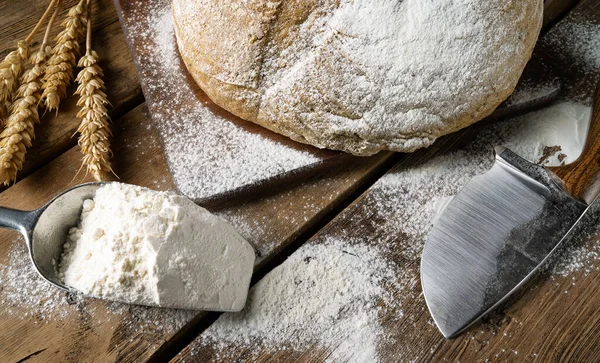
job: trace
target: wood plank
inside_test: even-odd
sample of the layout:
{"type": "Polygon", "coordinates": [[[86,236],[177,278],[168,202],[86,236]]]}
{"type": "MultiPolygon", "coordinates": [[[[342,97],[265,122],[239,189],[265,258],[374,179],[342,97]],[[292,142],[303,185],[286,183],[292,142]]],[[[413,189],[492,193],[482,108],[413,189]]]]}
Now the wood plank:
{"type": "MultiPolygon", "coordinates": [[[[94,46],[101,58],[100,64],[104,71],[108,97],[113,106],[109,111],[112,117],[117,118],[142,102],[143,98],[135,70],[115,9],[110,0],[98,0],[94,2],[94,23],[93,40],[94,46]]],[[[27,155],[24,169],[20,174],[20,179],[74,146],[77,141],[73,136],[80,121],[75,116],[77,111],[76,98],[72,95],[75,89],[72,85],[68,91],[69,96],[62,102],[58,115],[47,113],[41,118],[41,124],[36,127],[36,139],[33,146],[27,155]]],[[[0,4],[0,15],[2,22],[0,29],[0,57],[13,49],[16,40],[26,36],[43,12],[48,1],[42,0],[25,0],[21,1],[5,1],[0,4]]],[[[67,11],[69,6],[76,4],[77,0],[65,0],[63,14],[67,11]]],[[[34,39],[36,43],[41,41],[42,33],[34,39]]],[[[57,26],[52,31],[56,34],[62,29],[57,26]]]]}
{"type": "MultiPolygon", "coordinates": [[[[566,251],[562,258],[577,260],[583,267],[565,266],[556,273],[547,271],[536,278],[506,305],[454,340],[445,340],[432,321],[423,298],[419,278],[420,252],[434,216],[430,209],[436,198],[444,197],[440,190],[448,191],[448,183],[466,182],[463,177],[452,173],[453,164],[472,163],[471,173],[483,172],[492,164],[492,144],[502,141],[508,130],[518,131],[519,124],[514,122],[492,125],[480,125],[442,139],[431,148],[414,153],[402,161],[367,192],[302,247],[324,245],[330,240],[355,241],[390,252],[386,256],[398,269],[398,285],[390,288],[394,295],[390,304],[378,304],[382,338],[377,344],[378,356],[382,362],[415,361],[459,361],[472,362],[495,361],[571,361],[592,362],[600,360],[600,319],[597,313],[600,303],[600,269],[598,243],[600,239],[600,203],[595,207],[572,243],[575,251],[566,251]]],[[[262,343],[259,338],[250,337],[248,342],[222,341],[217,345],[205,332],[173,359],[174,362],[248,361],[309,362],[320,361],[339,356],[330,354],[346,349],[350,343],[344,335],[301,349],[292,349],[288,343],[273,347],[262,343]]],[[[561,78],[569,95],[574,97],[574,88],[584,81],[583,77],[591,77],[591,84],[600,77],[599,69],[592,74],[575,69],[560,59],[549,64],[561,78]]],[[[595,0],[584,0],[561,25],[584,22],[600,24],[600,7],[595,0]]],[[[550,43],[542,43],[538,51],[545,54],[550,43]]],[[[221,323],[217,320],[209,329],[218,329],[221,323]]],[[[293,340],[295,335],[291,332],[288,338],[293,340]]]]}
{"type": "MultiPolygon", "coordinates": [[[[0,361],[16,360],[34,354],[31,360],[115,360],[132,361],[147,358],[175,335],[180,326],[194,319],[193,315],[174,311],[116,306],[93,300],[86,301],[85,306],[70,305],[68,296],[59,295],[57,313],[45,316],[39,313],[39,307],[12,302],[4,305],[11,310],[0,312],[0,326],[4,328],[0,336],[0,361]],[[166,327],[160,321],[169,321],[174,326],[166,327]]],[[[367,162],[363,159],[355,162],[353,171],[330,170],[335,176],[320,176],[298,189],[280,191],[272,196],[215,210],[233,220],[237,227],[249,233],[263,257],[259,259],[259,269],[268,264],[268,260],[297,242],[298,236],[310,233],[311,229],[332,207],[333,203],[339,203],[355,188],[376,171],[390,155],[382,155],[367,162]]],[[[150,131],[144,128],[149,115],[139,108],[118,122],[115,143],[117,153],[116,168],[123,180],[162,189],[173,187],[157,144],[150,131]]],[[[79,154],[77,148],[73,148],[48,165],[0,195],[0,204],[23,208],[35,208],[69,185],[78,167],[79,154]]],[[[0,265],[8,262],[7,252],[21,242],[11,240],[15,235],[5,231],[0,234],[0,265]]],[[[33,290],[37,281],[34,274],[31,284],[33,290]]],[[[4,285],[0,290],[0,297],[7,292],[4,285]]]]}
{"type": "MultiPolygon", "coordinates": [[[[15,361],[39,351],[30,361],[138,361],[146,359],[176,334],[184,326],[197,317],[195,313],[176,310],[136,307],[131,307],[89,299],[82,304],[68,304],[71,298],[58,290],[44,293],[39,292],[40,280],[23,262],[27,257],[15,232],[1,230],[0,236],[0,271],[0,299],[4,307],[0,312],[0,361],[15,361]],[[27,287],[11,285],[6,279],[10,268],[19,275],[31,277],[27,287]],[[29,297],[22,301],[14,296],[17,291],[26,291],[29,297]]],[[[322,219],[381,168],[393,157],[389,152],[374,157],[356,159],[347,165],[338,166],[313,177],[300,186],[295,186],[273,193],[266,193],[250,202],[231,205],[226,208],[212,207],[214,211],[231,220],[256,248],[259,256],[256,266],[263,267],[272,249],[281,250],[295,243],[299,236],[310,232],[322,219]]],[[[148,112],[145,106],[140,106],[118,121],[114,142],[117,158],[115,167],[122,181],[158,189],[172,189],[173,185],[160,150],[160,145],[151,129],[147,128],[148,112]]],[[[87,181],[81,175],[73,180],[79,167],[79,148],[74,147],[36,172],[0,194],[0,204],[23,209],[37,208],[57,193],[76,182],[87,181]]]]}
{"type": "MultiPolygon", "coordinates": [[[[441,361],[481,362],[486,361],[572,361],[591,362],[600,360],[600,332],[597,328],[600,321],[597,316],[600,270],[597,259],[585,268],[565,276],[548,274],[540,276],[503,308],[455,340],[445,340],[434,325],[424,302],[419,280],[420,253],[426,232],[416,235],[410,232],[404,233],[398,226],[410,228],[411,218],[402,212],[410,202],[414,206],[422,203],[424,210],[436,192],[436,185],[429,184],[423,178],[420,192],[407,186],[403,193],[399,193],[399,185],[393,180],[403,176],[407,170],[422,168],[432,158],[445,156],[452,152],[472,152],[469,142],[478,137],[480,133],[472,131],[446,138],[432,149],[414,154],[398,165],[364,195],[306,244],[319,245],[329,240],[366,241],[375,248],[385,246],[384,250],[395,251],[389,258],[398,266],[400,290],[394,290],[393,305],[383,307],[386,313],[381,317],[384,340],[378,344],[379,359],[383,362],[414,361],[424,362],[441,361]]],[[[233,343],[223,342],[218,346],[202,335],[175,357],[172,362],[265,361],[289,362],[296,361],[306,362],[323,361],[340,347],[348,344],[345,336],[313,346],[307,350],[294,350],[285,345],[276,348],[261,346],[258,340],[248,343],[233,343]]],[[[587,222],[587,234],[573,242],[585,253],[597,253],[600,239],[600,205],[587,222]]]]}
{"type": "Polygon", "coordinates": [[[580,0],[545,0],[545,10],[544,8],[545,13],[543,25],[544,29],[550,28],[575,6],[580,0]]]}
{"type": "Polygon", "coordinates": [[[600,25],[600,3],[589,1],[581,1],[577,7],[569,13],[569,16],[547,32],[542,38],[536,49],[549,74],[554,74],[563,85],[565,97],[587,103],[591,102],[591,96],[594,92],[599,78],[597,62],[594,58],[594,40],[596,36],[593,31],[600,25]]]}
{"type": "MultiPolygon", "coordinates": [[[[0,12],[3,21],[0,27],[0,56],[4,57],[5,54],[15,47],[16,41],[24,38],[28,35],[42,15],[50,1],[48,0],[27,0],[23,1],[8,1],[0,3],[0,12]]],[[[110,8],[110,2],[102,0],[93,1],[94,22],[93,27],[94,33],[116,21],[115,10],[110,8]]],[[[59,24],[66,15],[69,8],[77,4],[79,0],[63,0],[63,5],[58,17],[57,25],[53,27],[51,34],[52,39],[63,29],[59,24]]],[[[33,39],[33,46],[39,45],[43,37],[43,29],[33,39]]]]}

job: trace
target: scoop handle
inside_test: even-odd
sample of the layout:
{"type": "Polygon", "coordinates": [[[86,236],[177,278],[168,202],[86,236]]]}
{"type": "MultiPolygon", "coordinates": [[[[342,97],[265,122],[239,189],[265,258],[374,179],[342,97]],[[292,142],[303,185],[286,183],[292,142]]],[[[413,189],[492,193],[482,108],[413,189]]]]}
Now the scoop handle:
{"type": "Polygon", "coordinates": [[[35,223],[36,219],[34,215],[35,213],[31,211],[25,211],[8,208],[4,207],[0,207],[0,227],[10,229],[17,230],[24,234],[30,231],[35,223]]]}
{"type": "Polygon", "coordinates": [[[548,168],[561,179],[566,190],[574,197],[584,201],[590,204],[600,193],[600,187],[596,187],[595,182],[600,182],[600,142],[600,86],[595,93],[592,109],[592,113],[586,146],[580,157],[574,162],[568,165],[548,168]]]}

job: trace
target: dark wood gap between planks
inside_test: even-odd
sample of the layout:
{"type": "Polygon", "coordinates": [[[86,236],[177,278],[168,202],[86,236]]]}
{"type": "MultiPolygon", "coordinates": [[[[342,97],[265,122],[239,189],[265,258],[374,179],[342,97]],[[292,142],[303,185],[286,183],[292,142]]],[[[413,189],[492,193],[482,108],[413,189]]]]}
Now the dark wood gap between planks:
{"type": "Polygon", "coordinates": [[[557,24],[565,18],[578,4],[582,0],[570,0],[566,1],[562,0],[546,0],[545,5],[548,10],[551,14],[550,16],[545,16],[543,27],[541,32],[540,37],[542,37],[551,29],[557,24]]]}
{"type": "MultiPolygon", "coordinates": [[[[390,154],[367,178],[330,210],[319,216],[318,221],[302,232],[288,245],[271,258],[264,261],[257,265],[252,277],[250,287],[253,286],[272,270],[281,264],[298,249],[336,218],[340,213],[358,200],[369,190],[372,185],[402,160],[407,154],[384,152],[390,154]]],[[[170,339],[155,351],[148,361],[154,363],[170,361],[203,332],[215,322],[222,313],[216,312],[201,313],[187,324],[170,339]]],[[[316,179],[321,175],[315,175],[316,179]]]]}

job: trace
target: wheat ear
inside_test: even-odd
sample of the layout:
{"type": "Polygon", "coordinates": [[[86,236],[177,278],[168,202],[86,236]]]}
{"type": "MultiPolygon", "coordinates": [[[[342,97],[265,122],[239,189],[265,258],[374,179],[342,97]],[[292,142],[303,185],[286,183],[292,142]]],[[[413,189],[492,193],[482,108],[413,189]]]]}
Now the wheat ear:
{"type": "Polygon", "coordinates": [[[33,67],[24,73],[22,79],[22,83],[17,92],[17,98],[11,107],[11,115],[7,118],[5,128],[0,135],[0,183],[7,186],[16,180],[17,173],[22,169],[27,148],[31,147],[34,136],[34,125],[39,122],[38,105],[41,98],[41,83],[44,72],[48,52],[50,52],[50,46],[45,49],[40,49],[37,53],[33,55],[31,60],[33,67]]]}
{"type": "Polygon", "coordinates": [[[86,49],[86,54],[80,59],[78,66],[82,68],[76,79],[78,87],[75,93],[80,96],[77,105],[82,107],[77,115],[82,120],[78,130],[80,134],[78,142],[83,154],[82,166],[86,167],[87,172],[92,174],[96,180],[101,181],[104,175],[113,172],[110,162],[112,155],[109,139],[112,135],[109,126],[110,119],[107,113],[107,106],[109,102],[105,93],[105,86],[102,79],[103,73],[98,63],[98,55],[91,47],[91,19],[88,14],[86,49]]]}
{"type": "Polygon", "coordinates": [[[15,93],[19,86],[19,80],[23,72],[25,63],[29,55],[29,46],[32,39],[46,20],[52,10],[57,4],[59,0],[51,0],[46,10],[34,28],[30,33],[26,39],[17,42],[17,49],[9,53],[0,64],[0,120],[4,120],[9,110],[9,105],[13,100],[15,93]]]}
{"type": "Polygon", "coordinates": [[[31,61],[32,67],[23,74],[21,84],[16,93],[16,98],[11,107],[11,112],[6,122],[6,126],[0,135],[0,184],[7,186],[16,181],[17,173],[22,169],[27,148],[31,147],[35,135],[34,127],[39,121],[38,106],[41,100],[42,88],[42,81],[51,47],[47,46],[47,42],[52,25],[60,9],[61,0],[58,0],[52,16],[49,22],[39,51],[32,56],[31,61]]]}
{"type": "Polygon", "coordinates": [[[58,110],[60,100],[66,96],[66,90],[73,78],[73,71],[77,63],[77,57],[79,54],[80,48],[79,44],[85,35],[85,27],[87,12],[87,4],[86,0],[82,0],[69,10],[67,17],[62,24],[65,28],[56,36],[56,44],[52,50],[52,54],[49,60],[44,78],[42,99],[44,100],[44,105],[47,110],[58,110]]]}
{"type": "Polygon", "coordinates": [[[9,53],[1,63],[0,61],[0,119],[4,119],[7,115],[8,107],[18,86],[18,82],[23,70],[25,61],[28,56],[29,44],[24,40],[22,40],[17,43],[17,49],[9,53]]]}

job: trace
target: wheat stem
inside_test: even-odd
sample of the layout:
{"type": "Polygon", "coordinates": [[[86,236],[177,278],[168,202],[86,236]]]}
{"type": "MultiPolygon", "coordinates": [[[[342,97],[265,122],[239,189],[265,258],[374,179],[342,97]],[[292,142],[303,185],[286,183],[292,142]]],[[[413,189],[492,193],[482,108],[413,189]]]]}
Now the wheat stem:
{"type": "Polygon", "coordinates": [[[91,0],[87,0],[87,12],[88,10],[87,19],[86,40],[86,55],[89,55],[92,49],[92,33],[91,12],[91,0]]]}
{"type": "Polygon", "coordinates": [[[32,58],[33,67],[27,71],[23,76],[22,83],[17,92],[17,98],[11,108],[11,113],[6,122],[6,126],[0,135],[0,183],[7,186],[16,181],[17,173],[22,169],[27,148],[31,147],[34,136],[34,125],[39,122],[38,106],[41,96],[41,83],[48,54],[50,51],[50,46],[39,50],[32,58]]]}
{"type": "Polygon", "coordinates": [[[78,87],[75,93],[80,96],[77,105],[82,107],[77,115],[82,120],[78,130],[80,134],[78,142],[83,154],[82,164],[86,167],[87,172],[92,174],[96,180],[101,181],[106,174],[113,172],[110,162],[112,155],[109,139],[112,135],[109,127],[110,119],[107,113],[107,105],[109,105],[105,92],[105,86],[102,79],[103,73],[98,63],[98,55],[91,47],[91,10],[88,6],[86,54],[80,59],[78,66],[82,68],[76,79],[78,87]]]}
{"type": "Polygon", "coordinates": [[[54,12],[53,12],[45,31],[44,36],[40,49],[44,49],[47,45],[52,27],[61,8],[62,2],[62,0],[56,0],[54,12]]]}
{"type": "Polygon", "coordinates": [[[31,59],[32,67],[23,74],[21,84],[16,93],[16,99],[12,106],[10,115],[6,121],[6,126],[0,135],[0,184],[7,186],[16,181],[17,173],[22,169],[27,148],[31,147],[35,135],[34,127],[39,121],[38,106],[40,102],[42,90],[42,81],[48,57],[51,49],[47,44],[48,35],[60,9],[60,0],[50,3],[56,6],[46,28],[44,39],[38,52],[33,55],[31,59]]]}
{"type": "Polygon", "coordinates": [[[52,9],[56,6],[59,1],[57,0],[52,0],[42,16],[38,22],[30,33],[25,40],[27,43],[31,43],[31,41],[35,35],[43,25],[47,18],[51,13],[52,9]]]}
{"type": "Polygon", "coordinates": [[[18,86],[18,81],[23,71],[25,61],[28,56],[29,48],[29,44],[24,40],[22,40],[17,43],[17,49],[9,53],[1,63],[0,61],[0,120],[2,120],[6,117],[9,106],[13,99],[16,90],[18,86]]]}
{"type": "Polygon", "coordinates": [[[48,61],[48,65],[44,79],[43,93],[42,96],[46,110],[58,110],[60,100],[66,96],[66,90],[73,78],[73,69],[75,68],[80,49],[79,43],[82,41],[85,34],[85,26],[87,15],[87,4],[86,0],[82,0],[69,10],[67,17],[63,23],[64,30],[60,32],[56,38],[56,44],[52,51],[52,55],[48,61]]]}
{"type": "Polygon", "coordinates": [[[31,40],[39,30],[53,9],[56,9],[60,0],[51,0],[44,13],[34,28],[27,37],[26,39],[22,40],[17,43],[17,49],[8,54],[0,64],[0,120],[4,120],[9,110],[9,106],[15,96],[15,92],[19,86],[19,79],[23,72],[25,62],[29,54],[29,47],[31,40]]]}

